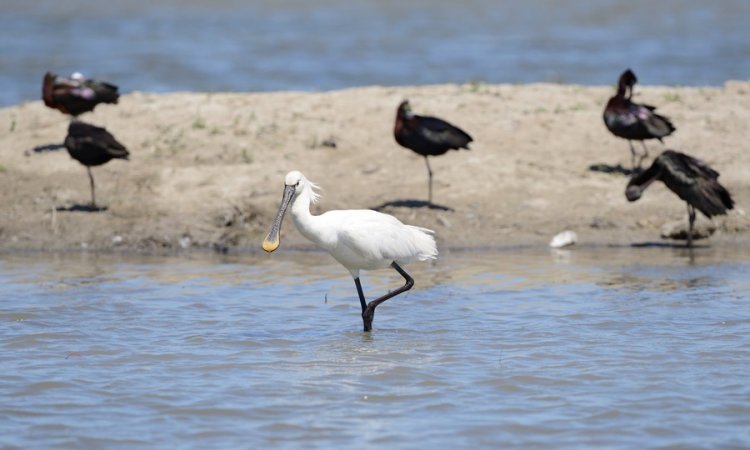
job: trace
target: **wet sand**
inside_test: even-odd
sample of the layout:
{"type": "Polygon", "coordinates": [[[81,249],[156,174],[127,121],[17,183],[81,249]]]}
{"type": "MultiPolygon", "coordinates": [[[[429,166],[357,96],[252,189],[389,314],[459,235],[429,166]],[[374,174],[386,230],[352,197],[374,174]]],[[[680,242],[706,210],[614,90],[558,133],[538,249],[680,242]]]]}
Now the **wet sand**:
{"type": "MultiPolygon", "coordinates": [[[[658,241],[662,224],[686,219],[685,204],[659,183],[652,186],[636,204],[625,201],[625,175],[591,170],[593,164],[605,169],[630,166],[628,143],[608,133],[600,114],[614,87],[543,84],[517,85],[464,84],[411,87],[368,87],[318,93],[285,92],[208,94],[202,93],[153,94],[136,92],[122,97],[119,105],[101,105],[80,119],[106,128],[131,151],[131,161],[115,160],[93,170],[97,185],[97,201],[108,209],[96,213],[79,210],[91,199],[86,170],[62,149],[48,149],[65,138],[68,118],[36,101],[0,110],[0,250],[104,250],[167,251],[198,248],[225,251],[257,251],[280,199],[285,173],[296,168],[322,187],[322,200],[313,210],[378,207],[405,222],[435,229],[440,249],[507,247],[521,245],[546,245],[553,235],[567,228],[577,232],[580,244],[622,245],[658,241]],[[470,151],[454,151],[433,159],[435,208],[426,207],[427,175],[423,158],[399,146],[391,136],[396,107],[403,98],[409,98],[416,113],[438,116],[462,127],[475,138],[470,151]]],[[[721,173],[720,181],[730,190],[738,206],[727,216],[714,219],[718,231],[707,242],[712,245],[748,244],[750,221],[744,211],[750,197],[748,178],[750,130],[750,82],[729,81],[722,87],[636,87],[636,101],[657,105],[659,112],[671,118],[678,130],[661,145],[657,140],[647,143],[653,156],[665,148],[677,149],[703,159],[721,173]]],[[[311,248],[287,220],[282,231],[282,247],[311,248]]]]}

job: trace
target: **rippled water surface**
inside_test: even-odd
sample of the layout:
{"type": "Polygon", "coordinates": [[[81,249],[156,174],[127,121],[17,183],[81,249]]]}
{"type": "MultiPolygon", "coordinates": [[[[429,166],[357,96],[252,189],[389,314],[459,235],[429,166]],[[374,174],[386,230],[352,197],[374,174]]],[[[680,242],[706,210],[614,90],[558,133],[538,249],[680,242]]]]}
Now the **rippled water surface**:
{"type": "Polygon", "coordinates": [[[415,0],[411,1],[381,0],[177,0],[110,2],[87,0],[3,0],[0,6],[0,106],[39,99],[42,74],[49,69],[66,75],[76,71],[115,82],[125,91],[215,91],[324,90],[363,85],[402,85],[478,81],[515,83],[544,81],[612,85],[625,67],[633,67],[644,84],[720,85],[727,79],[750,79],[750,45],[748,39],[750,4],[747,0],[700,1],[696,0],[529,0],[521,2],[486,0],[415,0]]]}
{"type": "MultiPolygon", "coordinates": [[[[682,249],[598,248],[554,253],[532,250],[448,254],[434,264],[409,265],[417,288],[380,306],[370,335],[362,332],[355,290],[348,273],[325,254],[280,252],[270,257],[255,255],[228,257],[197,255],[175,258],[74,254],[0,255],[0,447],[5,448],[344,448],[639,448],[650,447],[709,448],[750,446],[750,280],[750,263],[744,251],[702,248],[691,257],[682,249]]],[[[386,271],[366,274],[365,292],[375,295],[399,284],[399,277],[386,271]]]]}

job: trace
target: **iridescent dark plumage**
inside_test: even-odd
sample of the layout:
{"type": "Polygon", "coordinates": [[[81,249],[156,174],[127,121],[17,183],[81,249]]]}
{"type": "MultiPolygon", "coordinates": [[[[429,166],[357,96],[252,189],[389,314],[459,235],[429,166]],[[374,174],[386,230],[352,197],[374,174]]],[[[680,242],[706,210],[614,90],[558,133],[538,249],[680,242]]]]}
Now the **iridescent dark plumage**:
{"type": "Polygon", "coordinates": [[[632,202],[638,200],[644,191],[653,181],[660,180],[672,191],[688,204],[689,224],[688,245],[692,245],[693,225],[695,218],[695,208],[710,218],[716,215],[723,215],[733,208],[734,203],[729,193],[718,181],[719,173],[710,167],[703,161],[683,153],[672,150],[666,150],[659,155],[648,169],[632,177],[626,188],[626,198],[632,202]]]}
{"type": "Polygon", "coordinates": [[[70,78],[60,77],[47,71],[43,79],[42,98],[46,106],[74,116],[91,111],[100,103],[116,104],[119,98],[118,87],[112,84],[91,79],[86,79],[77,74],[70,78]]]}
{"type": "Polygon", "coordinates": [[[629,140],[633,169],[636,165],[635,160],[636,153],[631,142],[635,140],[641,141],[645,152],[639,160],[638,167],[644,158],[648,156],[648,151],[643,140],[656,139],[663,143],[662,138],[674,132],[675,128],[668,118],[655,113],[655,106],[635,103],[631,101],[633,87],[638,81],[632,70],[628,69],[622,73],[618,82],[618,89],[616,95],[610,98],[603,113],[603,118],[606,126],[613,135],[629,140]]]}
{"type": "Polygon", "coordinates": [[[64,144],[68,151],[70,156],[86,166],[90,180],[92,200],[92,206],[96,208],[94,180],[90,167],[95,166],[102,165],[113,159],[128,159],[129,153],[125,146],[118,142],[106,129],[88,124],[74,119],[69,125],[68,132],[64,144]]]}
{"type": "Polygon", "coordinates": [[[408,101],[404,101],[398,106],[394,130],[395,140],[401,145],[425,157],[429,179],[429,202],[432,203],[432,172],[429,164],[428,157],[441,155],[450,150],[469,149],[468,144],[473,140],[470,135],[459,128],[443,120],[438,118],[413,114],[408,101]]]}

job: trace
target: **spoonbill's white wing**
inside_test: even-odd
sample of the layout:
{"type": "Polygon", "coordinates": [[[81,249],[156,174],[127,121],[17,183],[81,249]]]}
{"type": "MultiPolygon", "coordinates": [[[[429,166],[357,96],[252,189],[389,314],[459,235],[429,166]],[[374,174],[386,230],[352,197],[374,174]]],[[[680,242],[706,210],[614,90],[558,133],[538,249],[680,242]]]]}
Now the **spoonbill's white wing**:
{"type": "Polygon", "coordinates": [[[406,225],[394,217],[389,215],[370,210],[344,210],[340,211],[330,211],[319,216],[336,231],[335,247],[328,249],[337,260],[348,268],[372,269],[386,267],[392,262],[405,264],[414,259],[420,260],[435,259],[438,253],[432,231],[424,228],[406,225]]]}

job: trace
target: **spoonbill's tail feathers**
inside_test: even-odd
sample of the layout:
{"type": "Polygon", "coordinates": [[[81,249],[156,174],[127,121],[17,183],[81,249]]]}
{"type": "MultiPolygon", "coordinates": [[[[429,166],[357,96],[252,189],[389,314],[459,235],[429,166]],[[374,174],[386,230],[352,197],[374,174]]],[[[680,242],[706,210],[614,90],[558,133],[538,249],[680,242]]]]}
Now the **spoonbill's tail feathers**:
{"type": "Polygon", "coordinates": [[[420,261],[431,260],[436,259],[438,255],[438,251],[434,237],[434,231],[426,228],[416,226],[406,225],[409,229],[411,229],[414,235],[414,244],[418,251],[416,254],[416,259],[420,261]]]}

